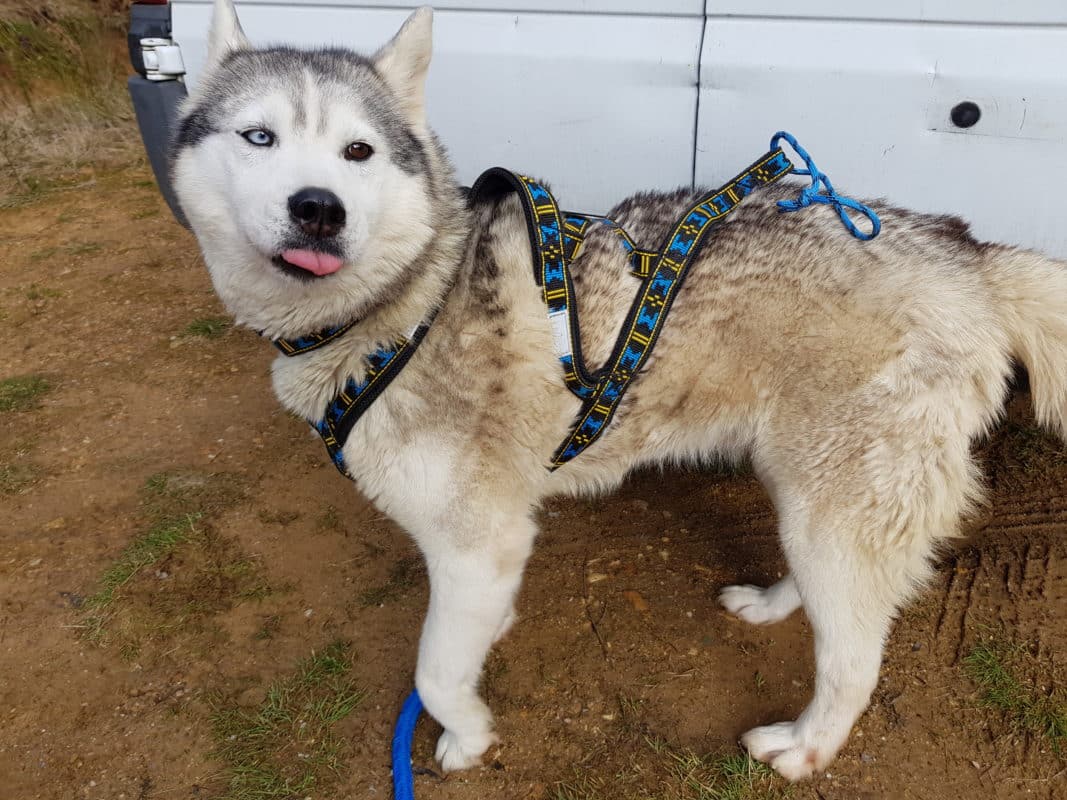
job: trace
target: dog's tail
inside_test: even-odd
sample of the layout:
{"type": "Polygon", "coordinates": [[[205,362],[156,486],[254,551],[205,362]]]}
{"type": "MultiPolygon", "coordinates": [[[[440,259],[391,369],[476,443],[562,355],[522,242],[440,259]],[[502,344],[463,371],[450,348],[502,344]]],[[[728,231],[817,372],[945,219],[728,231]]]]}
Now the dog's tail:
{"type": "Polygon", "coordinates": [[[1067,263],[1050,259],[1033,252],[996,246],[990,246],[987,276],[999,300],[998,309],[1010,339],[1013,355],[1024,364],[1028,371],[1037,422],[1057,432],[1067,442],[1067,263]]]}

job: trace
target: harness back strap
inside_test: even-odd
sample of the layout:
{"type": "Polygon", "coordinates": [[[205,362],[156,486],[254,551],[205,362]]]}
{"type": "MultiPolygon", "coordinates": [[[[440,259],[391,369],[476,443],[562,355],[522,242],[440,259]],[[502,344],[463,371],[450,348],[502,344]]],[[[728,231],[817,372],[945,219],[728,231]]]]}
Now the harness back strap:
{"type": "Polygon", "coordinates": [[[753,191],[778,180],[792,169],[791,163],[779,148],[768,153],[721,188],[705,195],[695,202],[676,225],[659,250],[658,257],[649,274],[643,281],[607,364],[600,374],[597,389],[584,403],[572,432],[553,455],[552,468],[558,468],[581,453],[599,438],[614,414],[624,394],[651,353],[673,302],[688,272],[714,226],[728,215],[753,191]]]}
{"type": "Polygon", "coordinates": [[[482,174],[471,189],[471,201],[516,191],[523,208],[531,244],[535,280],[542,290],[552,328],[555,348],[568,388],[584,402],[573,430],[553,455],[550,468],[555,469],[573,459],[598,439],[614,414],[624,394],[651,353],[678,290],[713,226],[726,217],[752,191],[778,180],[792,169],[791,163],[779,148],[765,155],[724,186],[699,198],[685,213],[658,251],[641,250],[615,221],[605,220],[618,234],[642,282],[607,363],[594,373],[587,368],[581,355],[577,308],[568,263],[579,251],[593,217],[562,213],[548,189],[534,179],[495,167],[482,174]]]}
{"type": "Polygon", "coordinates": [[[621,246],[630,256],[634,274],[639,277],[647,277],[655,260],[659,256],[656,252],[639,248],[621,226],[611,218],[567,212],[564,222],[564,254],[568,263],[578,256],[584,243],[586,233],[592,224],[600,223],[607,226],[619,237],[621,246]]]}

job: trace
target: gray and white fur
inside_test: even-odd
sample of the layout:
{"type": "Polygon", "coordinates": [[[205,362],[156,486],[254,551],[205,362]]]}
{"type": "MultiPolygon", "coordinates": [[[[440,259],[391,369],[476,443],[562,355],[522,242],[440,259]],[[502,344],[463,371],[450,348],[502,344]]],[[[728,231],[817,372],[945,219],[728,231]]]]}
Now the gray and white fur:
{"type": "MultiPolygon", "coordinates": [[[[803,606],[815,633],[816,678],[813,700],[797,719],[756,727],[741,738],[751,754],[793,780],[826,767],[869,702],[892,619],[930,576],[930,556],[981,498],[981,477],[968,449],[1001,415],[1014,358],[1027,365],[1039,422],[1067,437],[1067,265],[1024,250],[976,242],[963,222],[875,204],[884,232],[869,244],[851,239],[827,207],[783,216],[773,203],[797,190],[784,185],[757,192],[719,229],[690,272],[654,353],[600,442],[556,473],[545,467],[574,420],[579,403],[564,386],[543,301],[533,279],[525,222],[515,198],[467,207],[440,145],[426,124],[423,93],[431,50],[431,11],[417,10],[384,48],[368,59],[343,50],[253,49],[242,34],[230,0],[216,0],[207,74],[188,102],[174,148],[174,181],[220,297],[239,322],[272,337],[294,337],[360,319],[340,341],[312,353],[275,361],[272,382],[284,407],[314,420],[350,376],[363,374],[365,353],[408,332],[435,307],[441,309],[421,349],[356,426],[343,452],[360,491],[411,534],[426,558],[432,594],[418,652],[416,684],[428,710],[445,728],[436,752],[445,770],[471,767],[494,741],[490,712],[477,690],[486,651],[509,629],[522,573],[537,532],[535,510],[546,495],[612,490],[637,465],[749,457],[775,504],[789,574],[772,587],[729,586],[719,596],[727,610],[754,624],[776,623],[803,606]]],[[[593,367],[605,360],[636,289],[614,234],[598,226],[573,265],[585,355],[593,367]]],[[[636,194],[610,212],[638,242],[656,244],[699,191],[636,194]]]]}

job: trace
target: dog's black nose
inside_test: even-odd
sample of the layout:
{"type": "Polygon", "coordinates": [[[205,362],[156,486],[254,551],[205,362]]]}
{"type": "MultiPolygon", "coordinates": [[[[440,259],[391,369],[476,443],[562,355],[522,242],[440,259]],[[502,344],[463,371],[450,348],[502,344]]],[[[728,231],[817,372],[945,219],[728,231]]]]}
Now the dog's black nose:
{"type": "Polygon", "coordinates": [[[291,218],[309,235],[318,238],[324,238],[336,235],[344,227],[346,216],[345,209],[340,199],[331,191],[320,188],[305,188],[294,194],[287,200],[291,218]]]}

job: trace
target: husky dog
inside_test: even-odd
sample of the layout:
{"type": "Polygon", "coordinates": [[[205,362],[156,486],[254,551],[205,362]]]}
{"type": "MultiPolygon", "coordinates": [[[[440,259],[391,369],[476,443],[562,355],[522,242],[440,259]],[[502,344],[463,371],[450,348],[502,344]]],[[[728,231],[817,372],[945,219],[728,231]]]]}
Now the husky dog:
{"type": "MultiPolygon", "coordinates": [[[[782,215],[774,204],[797,189],[779,185],[755,192],[717,230],[693,267],[652,357],[599,443],[558,471],[545,468],[575,419],[580,401],[565,389],[541,292],[533,280],[527,227],[516,196],[469,205],[424,114],[424,83],[431,56],[431,10],[418,9],[380,51],[368,58],[340,49],[252,48],[241,30],[230,0],[216,0],[207,71],[185,106],[174,146],[173,177],[218,293],[237,321],[271,338],[298,337],[359,319],[337,342],[273,364],[273,387],[287,410],[316,420],[350,377],[365,374],[367,353],[408,333],[437,307],[439,312],[418,352],[354,427],[343,452],[358,489],[413,536],[427,562],[431,594],[414,677],[423,703],[444,728],[435,753],[446,771],[472,767],[494,740],[490,712],[477,690],[486,651],[509,629],[521,576],[537,532],[535,509],[547,495],[611,490],[636,466],[749,456],[776,507],[789,574],[769,588],[729,585],[719,596],[726,609],[754,625],[778,622],[803,606],[814,629],[817,672],[813,700],[797,719],[757,727],[741,736],[747,751],[791,780],[822,770],[841,748],[876,685],[884,642],[895,614],[931,574],[930,557],[980,499],[981,480],[968,448],[1001,414],[1015,357],[1028,368],[1039,421],[1067,437],[1067,265],[1027,251],[975,241],[959,219],[918,214],[875,203],[884,232],[868,244],[852,240],[826,207],[782,215]]],[[[617,239],[607,226],[595,226],[572,267],[581,314],[582,348],[591,365],[606,359],[636,289],[617,239]]],[[[635,194],[609,213],[639,242],[659,243],[700,191],[635,194]]]]}

